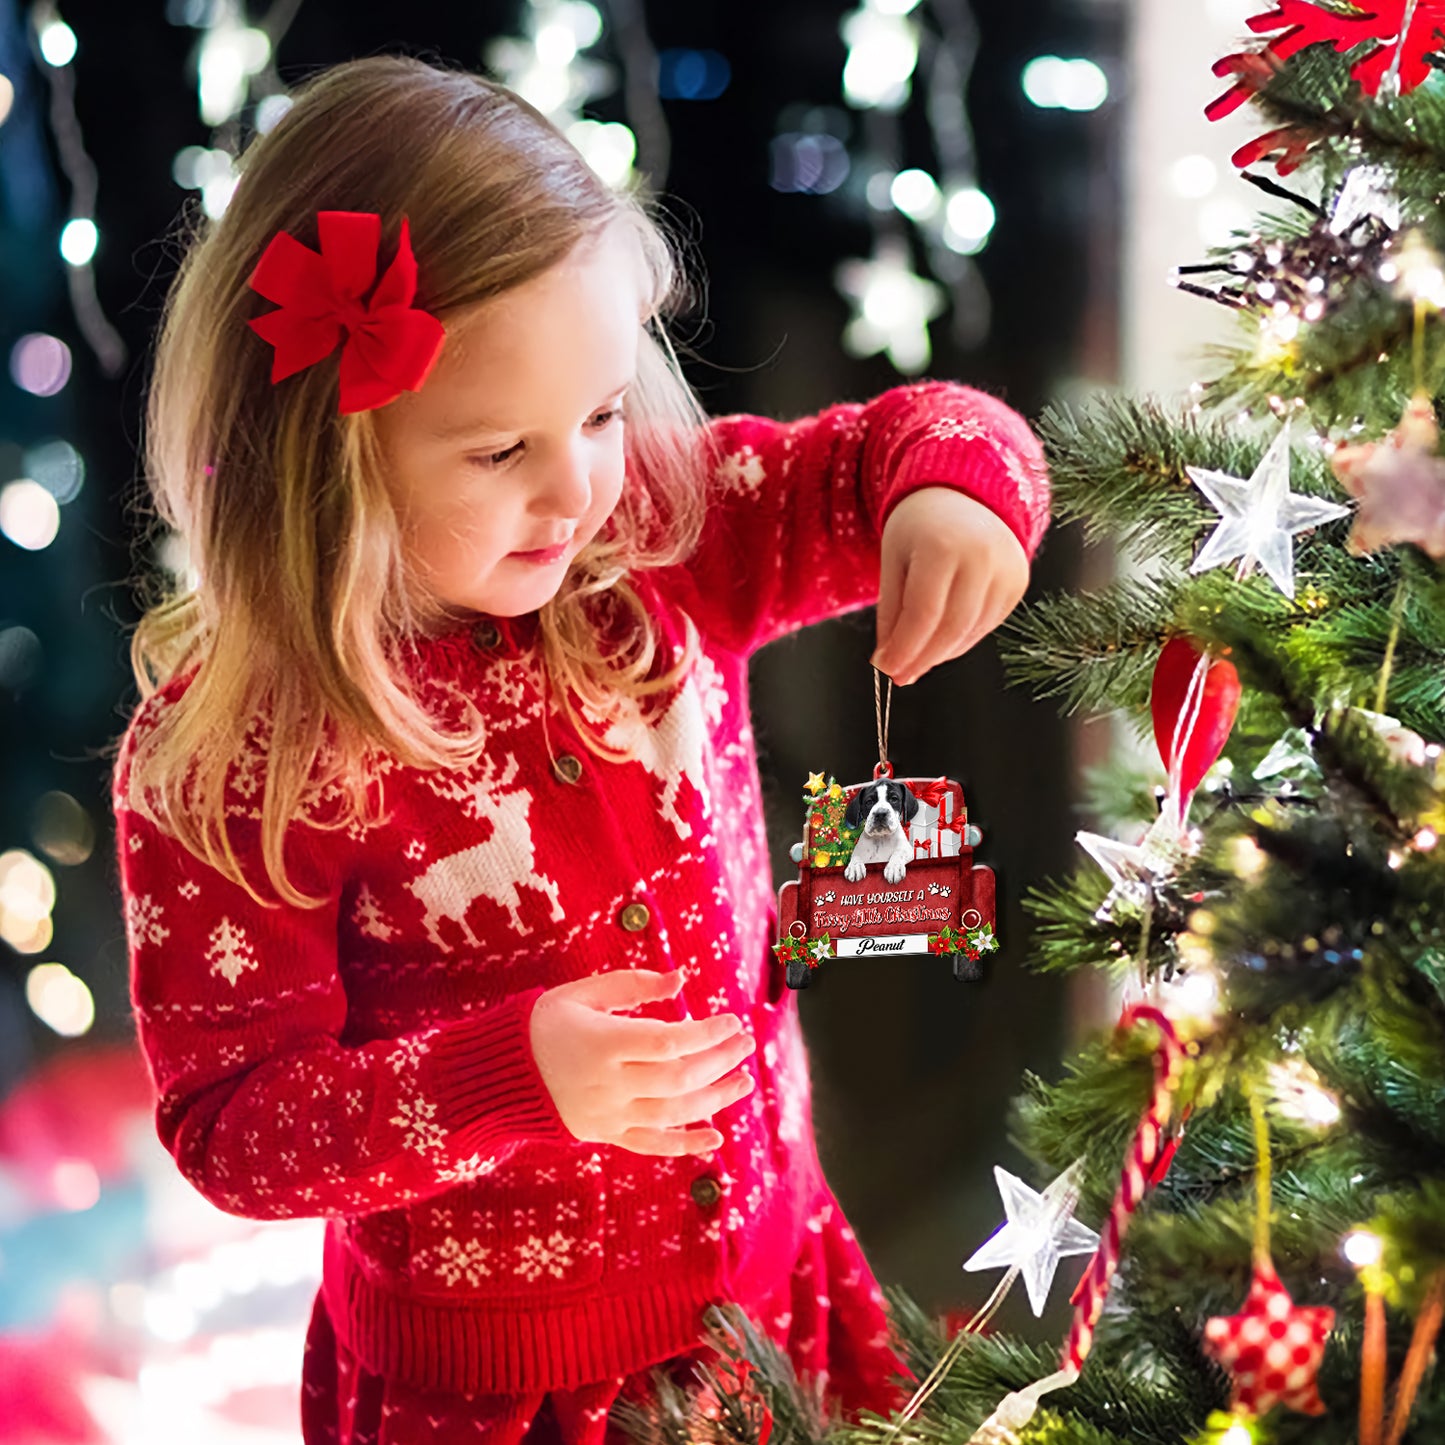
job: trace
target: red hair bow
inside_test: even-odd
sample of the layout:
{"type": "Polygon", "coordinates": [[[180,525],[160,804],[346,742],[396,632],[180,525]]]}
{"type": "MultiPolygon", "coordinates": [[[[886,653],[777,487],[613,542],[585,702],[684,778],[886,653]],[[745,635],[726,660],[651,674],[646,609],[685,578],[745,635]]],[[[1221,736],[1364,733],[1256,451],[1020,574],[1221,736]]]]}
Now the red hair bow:
{"type": "Polygon", "coordinates": [[[270,379],[274,384],[322,360],[334,350],[344,330],[346,337],[340,360],[340,414],[348,414],[387,405],[405,390],[419,390],[439,356],[446,332],[435,316],[411,306],[417,283],[417,266],[410,244],[408,219],[402,219],[397,255],[366,303],[361,299],[375,282],[382,221],[377,213],[319,211],[320,255],[281,231],[272,239],[247,284],[282,308],[247,322],[254,331],[276,348],[270,379]]]}

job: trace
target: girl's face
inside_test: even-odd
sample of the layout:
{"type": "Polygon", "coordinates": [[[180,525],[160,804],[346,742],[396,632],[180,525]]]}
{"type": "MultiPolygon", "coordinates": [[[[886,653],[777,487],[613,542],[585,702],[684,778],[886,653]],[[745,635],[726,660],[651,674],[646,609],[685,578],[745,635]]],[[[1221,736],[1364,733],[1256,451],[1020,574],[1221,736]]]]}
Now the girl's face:
{"type": "Polygon", "coordinates": [[[388,483],[409,554],[433,593],[452,608],[511,618],[538,609],[555,594],[573,557],[598,532],[618,501],[624,480],[623,403],[636,366],[645,292],[644,262],[633,235],[620,223],[578,247],[552,269],[447,321],[447,338],[438,363],[418,393],[405,393],[377,415],[378,434],[388,463],[388,483]]]}

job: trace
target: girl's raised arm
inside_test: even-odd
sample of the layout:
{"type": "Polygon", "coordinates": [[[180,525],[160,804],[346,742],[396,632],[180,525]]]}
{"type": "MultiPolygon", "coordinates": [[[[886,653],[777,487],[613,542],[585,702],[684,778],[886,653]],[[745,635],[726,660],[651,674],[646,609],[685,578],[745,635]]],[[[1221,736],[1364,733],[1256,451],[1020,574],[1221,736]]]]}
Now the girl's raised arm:
{"type": "Polygon", "coordinates": [[[920,486],[952,485],[990,508],[1006,522],[1032,559],[1049,521],[1049,488],[1041,445],[1020,415],[997,398],[957,382],[931,381],[892,388],[868,403],[844,403],[787,424],[752,415],[732,415],[712,421],[721,495],[711,508],[696,552],[685,566],[687,609],[703,630],[744,656],[802,627],[878,602],[879,550],[883,526],[896,503],[920,486]]]}

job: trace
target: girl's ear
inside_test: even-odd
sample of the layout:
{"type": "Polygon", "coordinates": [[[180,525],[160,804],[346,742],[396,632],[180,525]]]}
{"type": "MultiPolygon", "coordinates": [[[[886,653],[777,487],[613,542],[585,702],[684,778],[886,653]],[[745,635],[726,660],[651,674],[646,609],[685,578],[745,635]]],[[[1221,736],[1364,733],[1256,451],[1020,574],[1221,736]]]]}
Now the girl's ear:
{"type": "Polygon", "coordinates": [[[845,812],[845,825],[855,828],[861,825],[861,809],[863,798],[863,790],[861,786],[852,796],[845,812]]]}

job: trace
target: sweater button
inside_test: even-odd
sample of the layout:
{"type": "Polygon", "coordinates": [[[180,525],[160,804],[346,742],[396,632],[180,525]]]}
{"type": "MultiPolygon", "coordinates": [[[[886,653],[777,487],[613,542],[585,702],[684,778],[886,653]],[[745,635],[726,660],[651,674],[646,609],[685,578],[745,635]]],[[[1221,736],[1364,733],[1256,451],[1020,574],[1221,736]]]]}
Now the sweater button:
{"type": "Polygon", "coordinates": [[[624,929],[635,932],[645,928],[649,922],[650,914],[646,905],[639,903],[632,903],[623,908],[619,916],[619,921],[624,929]]]}
{"type": "Polygon", "coordinates": [[[501,640],[501,634],[499,629],[491,620],[483,620],[475,625],[472,632],[472,639],[476,646],[485,649],[492,649],[498,646],[501,640]]]}
{"type": "Polygon", "coordinates": [[[569,754],[563,754],[554,761],[554,773],[562,781],[573,784],[577,783],[582,773],[582,765],[579,759],[569,754]]]}
{"type": "Polygon", "coordinates": [[[693,1199],[701,1208],[709,1208],[716,1204],[721,1196],[721,1187],[713,1176],[703,1175],[694,1180],[690,1191],[693,1199]]]}

